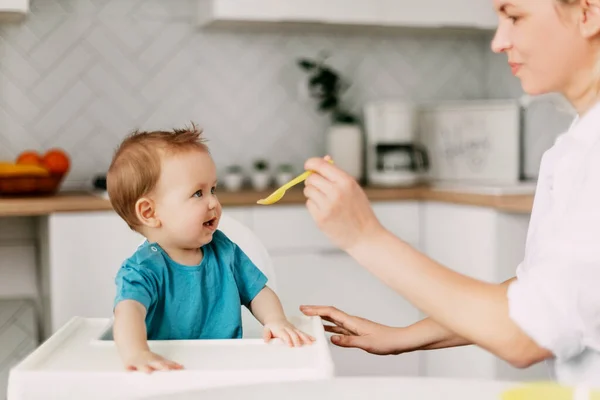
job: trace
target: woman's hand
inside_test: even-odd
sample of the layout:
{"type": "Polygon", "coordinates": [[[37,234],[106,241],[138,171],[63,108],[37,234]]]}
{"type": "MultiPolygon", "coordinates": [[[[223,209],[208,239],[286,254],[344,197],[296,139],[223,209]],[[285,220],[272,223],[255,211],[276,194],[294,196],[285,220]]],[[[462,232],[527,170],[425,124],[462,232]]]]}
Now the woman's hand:
{"type": "Polygon", "coordinates": [[[306,179],[304,193],[307,198],[306,203],[308,210],[320,229],[340,248],[347,251],[364,238],[372,239],[384,230],[374,214],[367,196],[355,179],[336,166],[329,163],[327,158],[310,158],[305,164],[305,168],[317,172],[306,179]]]}
{"type": "Polygon", "coordinates": [[[418,343],[409,344],[408,337],[404,332],[405,328],[395,328],[373,322],[369,320],[355,316],[351,316],[331,306],[301,306],[300,309],[306,316],[319,316],[324,320],[332,323],[335,325],[324,325],[325,331],[336,334],[330,338],[333,344],[341,347],[358,348],[370,353],[378,355],[396,355],[408,351],[416,350],[418,343]]]}

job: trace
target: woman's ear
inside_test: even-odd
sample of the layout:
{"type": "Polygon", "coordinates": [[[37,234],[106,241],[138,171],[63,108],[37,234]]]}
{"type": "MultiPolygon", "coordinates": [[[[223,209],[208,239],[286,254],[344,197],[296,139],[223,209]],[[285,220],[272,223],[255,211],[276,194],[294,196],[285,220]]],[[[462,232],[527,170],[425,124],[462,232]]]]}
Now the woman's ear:
{"type": "Polygon", "coordinates": [[[580,29],[583,36],[587,38],[591,38],[597,36],[600,32],[600,0],[581,0],[581,20],[580,29]]]}
{"type": "Polygon", "coordinates": [[[142,197],[137,201],[135,205],[135,209],[136,215],[138,219],[143,226],[154,228],[160,227],[161,223],[156,214],[155,204],[153,200],[146,197],[142,197]]]}

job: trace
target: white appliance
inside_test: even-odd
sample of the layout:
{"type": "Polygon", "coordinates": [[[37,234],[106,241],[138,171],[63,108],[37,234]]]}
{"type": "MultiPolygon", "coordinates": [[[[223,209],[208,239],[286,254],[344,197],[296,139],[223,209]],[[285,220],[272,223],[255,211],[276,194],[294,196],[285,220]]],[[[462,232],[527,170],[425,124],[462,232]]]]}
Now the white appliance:
{"type": "Polygon", "coordinates": [[[420,107],[419,126],[419,141],[425,146],[430,157],[430,167],[426,178],[433,183],[446,185],[450,183],[479,185],[476,187],[502,188],[503,192],[530,192],[534,191],[539,165],[543,153],[552,146],[556,138],[568,129],[575,115],[573,111],[561,96],[553,94],[531,97],[526,95],[519,99],[501,100],[475,100],[428,105],[420,107]]]}
{"type": "Polygon", "coordinates": [[[417,143],[416,139],[418,124],[418,108],[413,104],[401,101],[387,100],[368,103],[364,108],[364,121],[366,141],[366,150],[365,159],[367,184],[375,186],[406,186],[413,185],[419,181],[426,169],[428,164],[427,151],[417,143]]]}
{"type": "Polygon", "coordinates": [[[489,100],[485,101],[475,101],[455,102],[425,106],[421,107],[419,136],[421,143],[426,147],[430,157],[430,166],[427,176],[430,181],[451,181],[508,184],[520,182],[522,177],[522,108],[518,100],[489,100]]]}

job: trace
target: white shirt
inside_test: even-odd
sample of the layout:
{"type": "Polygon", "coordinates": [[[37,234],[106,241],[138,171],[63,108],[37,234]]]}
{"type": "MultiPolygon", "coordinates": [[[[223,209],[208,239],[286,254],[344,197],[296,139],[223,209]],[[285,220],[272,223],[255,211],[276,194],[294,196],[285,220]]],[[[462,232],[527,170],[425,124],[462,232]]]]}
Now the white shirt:
{"type": "Polygon", "coordinates": [[[551,351],[555,356],[550,363],[556,380],[561,383],[571,385],[579,384],[600,387],[600,103],[576,120],[567,133],[558,138],[554,146],[543,155],[528,233],[524,261],[517,267],[517,280],[508,288],[509,316],[539,345],[551,351]]]}

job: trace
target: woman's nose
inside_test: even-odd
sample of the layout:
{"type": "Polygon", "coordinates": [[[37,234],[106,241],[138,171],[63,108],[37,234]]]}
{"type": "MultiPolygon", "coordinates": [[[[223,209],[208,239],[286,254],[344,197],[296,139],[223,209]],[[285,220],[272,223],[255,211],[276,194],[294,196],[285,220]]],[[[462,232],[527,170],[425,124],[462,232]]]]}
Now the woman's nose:
{"type": "Polygon", "coordinates": [[[491,42],[491,48],[493,52],[497,53],[501,53],[507,51],[512,45],[505,28],[500,23],[491,42]]]}

